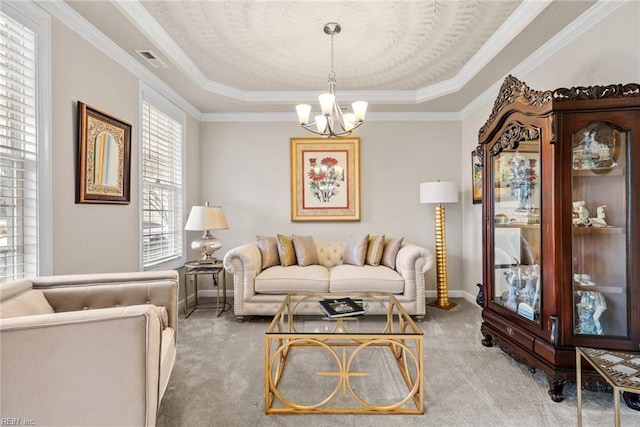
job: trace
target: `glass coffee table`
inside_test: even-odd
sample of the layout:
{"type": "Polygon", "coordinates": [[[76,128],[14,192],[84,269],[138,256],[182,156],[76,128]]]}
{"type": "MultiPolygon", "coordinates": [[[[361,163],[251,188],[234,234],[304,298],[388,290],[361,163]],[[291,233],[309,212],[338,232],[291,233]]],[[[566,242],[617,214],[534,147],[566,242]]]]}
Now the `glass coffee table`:
{"type": "Polygon", "coordinates": [[[423,349],[423,332],[392,294],[380,293],[345,294],[364,307],[365,315],[329,319],[323,315],[319,300],[338,298],[335,294],[288,294],[266,330],[264,367],[265,385],[265,413],[270,414],[293,413],[318,413],[424,414],[423,349]]]}

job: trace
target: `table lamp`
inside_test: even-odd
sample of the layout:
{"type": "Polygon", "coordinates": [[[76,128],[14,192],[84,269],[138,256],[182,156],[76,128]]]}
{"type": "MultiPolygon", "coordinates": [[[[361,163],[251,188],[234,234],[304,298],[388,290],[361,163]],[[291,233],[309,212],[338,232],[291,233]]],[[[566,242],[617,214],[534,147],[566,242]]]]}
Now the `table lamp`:
{"type": "Polygon", "coordinates": [[[428,182],[420,184],[420,202],[436,204],[435,211],[435,225],[437,284],[437,300],[428,305],[447,310],[453,308],[456,304],[449,301],[448,296],[447,269],[446,238],[445,209],[443,203],[458,203],[458,195],[457,184],[454,182],[428,182]]]}
{"type": "Polygon", "coordinates": [[[193,206],[191,210],[185,226],[185,230],[194,231],[204,231],[202,236],[192,241],[191,245],[191,249],[201,252],[202,255],[198,262],[204,264],[214,263],[217,260],[211,255],[223,245],[220,240],[211,235],[210,230],[228,229],[228,225],[222,208],[218,206],[209,206],[208,201],[205,206],[193,206]]]}

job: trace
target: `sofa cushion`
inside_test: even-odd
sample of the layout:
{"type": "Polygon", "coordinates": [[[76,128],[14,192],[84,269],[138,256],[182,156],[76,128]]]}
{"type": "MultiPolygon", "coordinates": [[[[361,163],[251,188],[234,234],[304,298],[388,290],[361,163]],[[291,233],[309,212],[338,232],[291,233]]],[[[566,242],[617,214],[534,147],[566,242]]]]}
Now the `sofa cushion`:
{"type": "Polygon", "coordinates": [[[345,245],[344,263],[353,265],[358,266],[364,266],[367,251],[369,236],[368,234],[365,235],[357,236],[353,236],[348,239],[345,245]]]}
{"type": "Polygon", "coordinates": [[[316,250],[316,246],[314,240],[312,236],[305,236],[293,235],[293,242],[298,266],[304,266],[315,265],[319,264],[318,259],[318,255],[316,250]]]}
{"type": "Polygon", "coordinates": [[[375,236],[377,235],[370,235],[369,238],[366,257],[365,263],[374,266],[379,266],[382,256],[384,247],[384,242],[385,236],[383,235],[375,236]]]}
{"type": "Polygon", "coordinates": [[[279,265],[280,263],[279,252],[278,254],[277,238],[274,236],[257,236],[257,244],[261,254],[262,262],[262,269],[265,269],[275,265],[279,265]]]}
{"type": "Polygon", "coordinates": [[[8,299],[1,301],[0,318],[6,318],[54,313],[54,311],[41,290],[31,289],[20,293],[8,299]]]}
{"type": "Polygon", "coordinates": [[[255,290],[257,293],[270,294],[281,294],[293,292],[329,292],[329,270],[323,266],[317,265],[312,265],[303,267],[295,265],[290,267],[275,266],[265,270],[256,276],[255,281],[255,290]]]}
{"type": "Polygon", "coordinates": [[[397,254],[400,248],[403,241],[403,237],[398,238],[385,238],[383,253],[381,261],[381,264],[394,270],[396,266],[396,260],[397,254]]]}
{"type": "Polygon", "coordinates": [[[280,260],[280,264],[284,267],[296,265],[296,256],[292,236],[277,234],[277,246],[280,260]]]}
{"type": "Polygon", "coordinates": [[[357,267],[352,265],[344,264],[332,268],[330,271],[330,292],[389,292],[397,294],[404,292],[404,279],[394,270],[384,266],[372,266],[366,265],[362,267],[357,267]]]}

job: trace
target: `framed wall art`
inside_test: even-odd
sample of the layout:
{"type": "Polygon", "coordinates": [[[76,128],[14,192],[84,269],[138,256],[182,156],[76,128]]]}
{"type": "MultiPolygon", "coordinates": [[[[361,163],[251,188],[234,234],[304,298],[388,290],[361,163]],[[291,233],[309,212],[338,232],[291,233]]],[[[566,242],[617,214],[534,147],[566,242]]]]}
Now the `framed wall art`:
{"type": "Polygon", "coordinates": [[[78,126],[79,130],[76,162],[77,174],[76,203],[130,204],[130,198],[131,129],[131,125],[84,103],[78,101],[78,126]]]}
{"type": "Polygon", "coordinates": [[[291,215],[292,221],[360,221],[360,138],[356,137],[332,138],[291,138],[291,215]]]}
{"type": "Polygon", "coordinates": [[[478,204],[482,203],[482,196],[483,176],[482,172],[483,168],[481,164],[477,160],[477,154],[474,149],[472,153],[472,204],[478,204]]]}

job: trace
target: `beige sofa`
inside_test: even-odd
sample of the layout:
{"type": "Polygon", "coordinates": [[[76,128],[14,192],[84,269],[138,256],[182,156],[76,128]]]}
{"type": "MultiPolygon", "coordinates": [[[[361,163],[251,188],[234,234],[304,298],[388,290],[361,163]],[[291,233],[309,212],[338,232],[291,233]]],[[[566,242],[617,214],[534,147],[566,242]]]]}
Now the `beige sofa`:
{"type": "MultiPolygon", "coordinates": [[[[262,253],[257,243],[244,244],[231,250],[224,256],[224,268],[233,275],[234,291],[234,313],[239,322],[249,315],[274,315],[287,293],[332,293],[338,295],[348,295],[360,292],[392,292],[404,308],[417,319],[421,320],[426,312],[424,274],[433,267],[434,259],[433,255],[429,250],[411,243],[403,243],[397,253],[393,269],[383,265],[365,265],[361,266],[345,264],[345,241],[324,242],[315,241],[319,264],[305,266],[293,265],[284,267],[280,265],[262,269],[262,253]]],[[[309,314],[318,312],[317,304],[311,304],[301,308],[296,312],[309,314]]],[[[367,314],[383,314],[375,307],[371,307],[367,314]]]]}
{"type": "Polygon", "coordinates": [[[156,272],[54,276],[0,283],[0,350],[1,368],[0,404],[3,419],[19,419],[39,425],[93,425],[146,426],[155,425],[158,407],[168,382],[176,356],[176,342],[178,275],[175,271],[156,272]]]}

